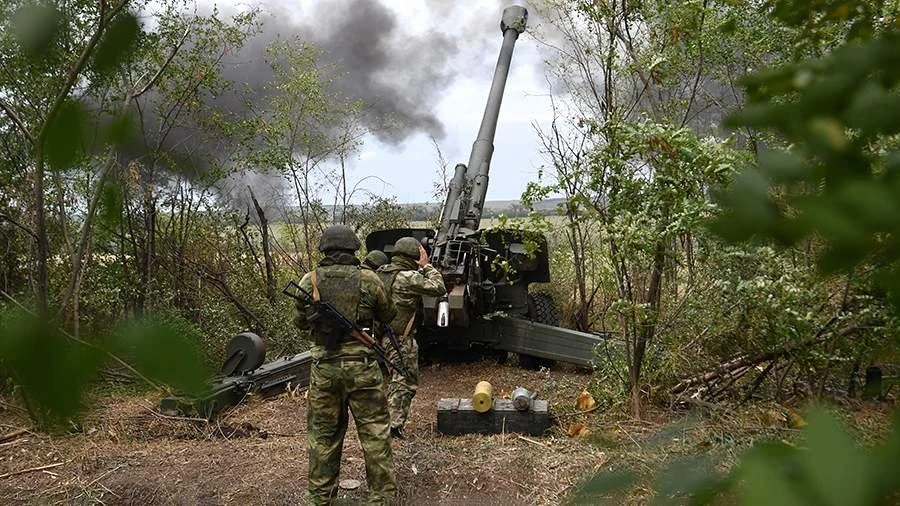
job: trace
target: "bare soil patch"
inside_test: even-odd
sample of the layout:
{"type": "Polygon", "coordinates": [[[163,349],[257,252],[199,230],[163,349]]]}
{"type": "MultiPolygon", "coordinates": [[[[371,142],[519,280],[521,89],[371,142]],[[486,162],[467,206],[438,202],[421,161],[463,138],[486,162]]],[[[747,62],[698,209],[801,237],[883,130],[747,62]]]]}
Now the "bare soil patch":
{"type": "MultiPolygon", "coordinates": [[[[154,412],[158,399],[146,396],[106,395],[97,400],[98,407],[85,417],[80,433],[68,435],[27,434],[0,446],[0,474],[61,462],[57,467],[0,479],[0,504],[69,504],[302,504],[306,486],[306,405],[303,392],[266,400],[252,400],[213,423],[167,419],[154,412]]],[[[486,362],[424,366],[405,441],[394,441],[396,468],[405,501],[411,504],[557,504],[579,478],[598,469],[607,459],[604,453],[584,440],[570,439],[561,428],[553,427],[545,437],[524,439],[516,435],[447,437],[436,433],[436,403],[440,398],[469,396],[477,380],[491,381],[496,393],[508,393],[519,385],[538,390],[541,398],[550,398],[552,406],[570,406],[590,377],[578,372],[532,371],[486,362]]],[[[357,479],[363,486],[341,494],[350,501],[365,497],[365,472],[360,446],[352,424],[344,446],[341,479],[357,479]]],[[[28,425],[23,413],[8,403],[0,407],[0,432],[5,433],[28,425]]]]}
{"type": "MultiPolygon", "coordinates": [[[[650,410],[643,420],[632,420],[617,408],[578,415],[574,403],[591,376],[568,369],[533,371],[487,362],[438,364],[422,367],[420,389],[414,404],[406,440],[394,442],[396,468],[405,504],[559,504],[571,499],[571,492],[585,479],[598,473],[628,469],[640,475],[639,483],[623,496],[606,498],[607,504],[646,504],[651,497],[658,472],[677,460],[703,457],[720,470],[726,470],[759,438],[794,440],[800,435],[790,415],[801,407],[764,403],[732,408],[725,406],[681,412],[650,410]],[[501,397],[520,385],[538,391],[540,398],[549,399],[557,421],[542,438],[524,437],[515,434],[451,437],[436,433],[436,405],[440,398],[469,396],[478,380],[489,380],[501,397]],[[582,437],[570,438],[567,431],[572,423],[582,423],[587,429],[582,437]]],[[[99,394],[77,433],[58,436],[30,432],[3,442],[1,437],[29,425],[24,413],[13,401],[0,399],[0,504],[134,504],[146,505],[303,504],[306,486],[306,402],[302,392],[264,400],[253,399],[212,423],[168,419],[155,412],[159,398],[124,394],[99,394]]],[[[883,437],[894,404],[851,402],[838,406],[847,424],[866,442],[883,437]]],[[[366,496],[364,461],[352,422],[345,441],[341,480],[359,480],[359,488],[340,492],[343,502],[353,504],[366,496]]]]}

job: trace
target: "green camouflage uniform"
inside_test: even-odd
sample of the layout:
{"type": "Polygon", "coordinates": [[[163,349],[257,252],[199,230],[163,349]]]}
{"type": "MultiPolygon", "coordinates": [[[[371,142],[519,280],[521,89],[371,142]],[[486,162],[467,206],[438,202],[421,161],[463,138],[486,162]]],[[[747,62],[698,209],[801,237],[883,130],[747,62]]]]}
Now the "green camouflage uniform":
{"type": "Polygon", "coordinates": [[[419,273],[418,266],[414,260],[395,254],[389,264],[381,267],[377,272],[397,308],[397,314],[390,324],[401,347],[402,355],[385,339],[383,340],[390,359],[396,363],[403,362],[410,374],[406,377],[393,370],[388,389],[388,404],[390,411],[392,429],[402,429],[408,417],[411,404],[416,392],[419,378],[418,361],[418,345],[415,338],[415,325],[410,326],[409,322],[414,318],[422,296],[438,297],[447,293],[440,271],[428,264],[419,273]],[[402,336],[409,326],[409,335],[402,336]]]}
{"type": "MultiPolygon", "coordinates": [[[[344,336],[333,348],[325,347],[322,336],[334,331],[323,319],[311,326],[307,319],[309,307],[299,301],[297,307],[299,314],[294,323],[301,329],[311,329],[311,335],[316,342],[311,351],[313,359],[308,396],[309,490],[311,504],[327,504],[336,493],[343,442],[348,423],[348,408],[352,412],[364,454],[370,504],[387,504],[394,500],[397,493],[389,428],[390,419],[386,402],[382,372],[371,350],[349,337],[344,336]]],[[[316,268],[317,284],[321,300],[330,302],[347,316],[365,327],[374,320],[386,322],[394,318],[396,311],[379,278],[372,271],[360,269],[354,256],[346,252],[332,252],[316,268]]],[[[313,294],[312,273],[307,273],[299,283],[302,287],[313,294]]]]}

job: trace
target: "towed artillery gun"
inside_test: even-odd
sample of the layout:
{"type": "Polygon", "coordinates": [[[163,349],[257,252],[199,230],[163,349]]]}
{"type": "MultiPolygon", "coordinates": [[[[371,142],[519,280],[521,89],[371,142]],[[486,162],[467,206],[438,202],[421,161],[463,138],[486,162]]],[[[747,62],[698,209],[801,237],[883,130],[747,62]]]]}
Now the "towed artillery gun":
{"type": "MultiPolygon", "coordinates": [[[[528,13],[524,7],[514,6],[505,9],[500,23],[503,41],[479,132],[473,145],[468,165],[457,164],[442,211],[439,229],[411,228],[389,229],[371,232],[364,241],[368,250],[380,249],[391,257],[394,243],[401,237],[414,236],[426,246],[433,263],[442,273],[449,294],[440,298],[424,298],[418,337],[422,352],[478,348],[519,354],[521,364],[532,367],[555,360],[583,366],[590,366],[594,347],[602,338],[596,335],[560,328],[558,313],[552,299],[546,295],[529,292],[529,284],[550,282],[548,247],[546,238],[538,234],[516,230],[487,230],[480,227],[487,189],[496,128],[515,43],[526,27],[528,13]]],[[[250,333],[243,333],[234,338],[226,350],[227,359],[220,378],[215,380],[206,396],[198,398],[172,397],[162,400],[163,411],[211,417],[221,410],[238,403],[248,394],[265,395],[282,391],[287,386],[308,386],[311,358],[308,352],[265,363],[265,345],[259,337],[250,333]]]]}
{"type": "Polygon", "coordinates": [[[550,282],[548,246],[546,238],[539,234],[520,230],[482,229],[480,225],[485,202],[499,113],[516,39],[526,28],[527,10],[515,5],[503,11],[501,26],[503,41],[484,115],[467,164],[456,165],[443,208],[438,229],[391,229],[372,232],[365,239],[367,250],[379,249],[391,256],[394,242],[401,237],[412,236],[420,240],[430,252],[430,260],[442,273],[448,294],[441,298],[424,298],[418,342],[422,351],[479,348],[519,354],[522,365],[532,367],[555,360],[586,366],[590,365],[594,346],[602,339],[596,335],[559,328],[559,316],[552,298],[544,294],[529,292],[529,284],[550,282]]]}

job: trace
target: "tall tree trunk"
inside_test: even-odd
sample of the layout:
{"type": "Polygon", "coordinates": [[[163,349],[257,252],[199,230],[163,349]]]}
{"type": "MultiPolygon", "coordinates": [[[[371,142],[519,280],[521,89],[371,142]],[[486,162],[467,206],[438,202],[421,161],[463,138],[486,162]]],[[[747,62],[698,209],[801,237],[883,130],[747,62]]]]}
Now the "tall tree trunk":
{"type": "MultiPolygon", "coordinates": [[[[69,317],[73,315],[65,313],[72,301],[77,302],[83,270],[84,258],[90,242],[93,222],[108,172],[114,164],[114,159],[105,165],[98,176],[97,188],[90,201],[73,258],[72,270],[67,289],[61,301],[60,311],[69,317]]],[[[77,321],[73,324],[77,327],[77,321]]]]}
{"type": "Polygon", "coordinates": [[[271,305],[275,304],[276,283],[274,273],[274,268],[270,248],[268,221],[251,188],[248,186],[251,198],[258,216],[262,239],[262,247],[265,265],[265,269],[267,297],[271,305]]]}
{"type": "Polygon", "coordinates": [[[567,212],[569,224],[569,231],[567,235],[569,236],[570,247],[573,254],[573,264],[576,284],[577,308],[573,317],[573,322],[576,328],[581,331],[588,331],[588,315],[589,311],[586,290],[586,280],[583,236],[580,232],[580,228],[577,215],[571,210],[567,212]]]}
{"type": "Polygon", "coordinates": [[[648,311],[639,329],[635,329],[636,339],[633,351],[634,356],[631,374],[631,393],[632,413],[635,418],[640,418],[642,413],[642,396],[640,384],[642,367],[648,345],[655,335],[656,326],[661,296],[662,279],[664,270],[664,264],[666,257],[665,240],[661,238],[657,243],[651,270],[651,275],[648,286],[646,300],[648,311]]]}
{"type": "Polygon", "coordinates": [[[45,166],[43,150],[40,138],[36,150],[36,163],[34,173],[34,230],[36,237],[37,274],[36,293],[37,310],[39,317],[44,318],[49,317],[49,305],[48,268],[47,264],[49,253],[49,243],[47,233],[44,194],[44,172],[45,166]]]}

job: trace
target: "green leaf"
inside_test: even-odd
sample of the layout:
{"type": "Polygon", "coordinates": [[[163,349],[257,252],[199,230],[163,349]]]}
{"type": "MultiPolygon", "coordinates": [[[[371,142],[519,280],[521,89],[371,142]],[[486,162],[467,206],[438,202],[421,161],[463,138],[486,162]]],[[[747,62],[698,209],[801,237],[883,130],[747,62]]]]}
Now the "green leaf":
{"type": "Polygon", "coordinates": [[[104,130],[104,141],[115,147],[125,147],[132,144],[136,139],[136,126],[133,116],[129,114],[121,114],[113,117],[104,130]]]}
{"type": "Polygon", "coordinates": [[[62,425],[78,416],[82,410],[84,393],[90,381],[94,378],[103,359],[102,355],[95,350],[66,338],[60,331],[43,320],[28,316],[18,316],[4,326],[0,335],[0,360],[5,368],[11,372],[16,382],[22,389],[32,414],[37,417],[39,422],[62,425]]]}
{"type": "Polygon", "coordinates": [[[121,221],[123,206],[123,198],[120,186],[111,181],[105,181],[102,189],[100,215],[101,220],[107,230],[116,230],[121,221]]]}
{"type": "Polygon", "coordinates": [[[767,128],[782,123],[780,111],[778,106],[767,104],[748,104],[742,109],[725,118],[724,125],[729,128],[747,127],[756,128],[767,128]]]}
{"type": "Polygon", "coordinates": [[[62,25],[60,12],[51,6],[43,5],[29,5],[22,8],[16,13],[12,23],[15,39],[24,53],[33,58],[44,56],[53,42],[62,25]]]}
{"type": "Polygon", "coordinates": [[[724,34],[729,34],[734,32],[737,28],[737,22],[734,17],[730,17],[718,26],[717,30],[724,34]]]}
{"type": "Polygon", "coordinates": [[[860,129],[868,135],[889,135],[900,132],[900,96],[896,93],[889,93],[875,81],[869,81],[856,94],[845,116],[849,126],[860,129]]]}
{"type": "Polygon", "coordinates": [[[88,115],[83,106],[80,102],[68,100],[63,104],[57,114],[48,125],[44,139],[44,148],[47,160],[52,169],[61,170],[70,168],[78,158],[79,154],[82,150],[82,143],[88,119],[88,115]]]}
{"type": "Polygon", "coordinates": [[[894,413],[891,433],[885,443],[873,451],[874,460],[872,465],[875,475],[873,479],[875,488],[871,496],[876,497],[890,497],[900,492],[900,468],[897,464],[900,460],[900,409],[894,413]]]}
{"type": "Polygon", "coordinates": [[[803,212],[803,221],[818,231],[829,241],[842,246],[854,246],[866,243],[866,236],[855,217],[843,209],[838,207],[828,198],[811,197],[803,199],[797,199],[796,207],[803,212]]]}
{"type": "Polygon", "coordinates": [[[818,259],[818,263],[819,271],[825,275],[830,275],[839,273],[845,271],[861,262],[869,254],[869,250],[866,244],[844,244],[838,245],[834,244],[828,245],[820,255],[818,259]]]}
{"type": "Polygon", "coordinates": [[[820,498],[828,505],[837,506],[859,506],[870,503],[872,469],[866,456],[845,431],[834,417],[821,410],[815,410],[806,417],[809,423],[805,430],[808,451],[802,453],[801,457],[811,482],[820,498]]]}
{"type": "Polygon", "coordinates": [[[712,220],[709,228],[716,234],[726,240],[734,242],[746,240],[757,234],[769,232],[778,217],[778,212],[769,194],[769,182],[762,172],[751,167],[741,172],[727,189],[717,197],[725,209],[722,215],[712,220]]]}
{"type": "Polygon", "coordinates": [[[657,479],[655,487],[656,494],[654,504],[682,504],[685,497],[703,497],[705,501],[711,500],[715,493],[723,488],[724,478],[716,473],[708,457],[698,457],[681,460],[671,463],[657,479]]]}
{"type": "Polygon", "coordinates": [[[796,487],[800,485],[790,477],[796,466],[796,457],[793,450],[785,445],[776,443],[758,444],[743,457],[740,465],[739,474],[742,479],[740,486],[740,492],[743,504],[751,506],[763,505],[770,506],[794,506],[808,503],[803,501],[796,487]]]}
{"type": "Polygon", "coordinates": [[[778,183],[790,183],[804,180],[812,174],[806,161],[795,153],[783,151],[765,151],[759,154],[759,164],[761,169],[772,178],[772,180],[778,183]]]}
{"type": "Polygon", "coordinates": [[[107,29],[95,52],[93,66],[96,71],[102,73],[107,73],[115,69],[117,65],[133,52],[137,41],[140,28],[137,18],[128,11],[117,16],[107,29]]]}
{"type": "Polygon", "coordinates": [[[597,504],[597,500],[603,497],[607,497],[623,491],[632,485],[635,481],[635,477],[633,473],[626,471],[606,471],[598,474],[577,488],[573,495],[575,504],[597,504]]]}
{"type": "Polygon", "coordinates": [[[891,230],[900,222],[900,211],[895,194],[884,184],[879,181],[867,180],[851,180],[839,187],[838,196],[840,203],[850,210],[850,214],[866,224],[871,231],[878,230],[886,231],[891,230]]]}
{"type": "Polygon", "coordinates": [[[197,336],[184,335],[181,330],[167,322],[148,319],[130,323],[114,335],[111,343],[113,351],[131,363],[142,373],[152,379],[168,385],[187,394],[199,394],[205,389],[207,380],[210,376],[204,365],[203,357],[197,345],[197,336]]]}
{"type": "Polygon", "coordinates": [[[848,149],[850,142],[846,134],[844,126],[837,120],[831,117],[822,117],[812,119],[808,124],[808,141],[816,148],[825,152],[842,152],[848,149]]]}

